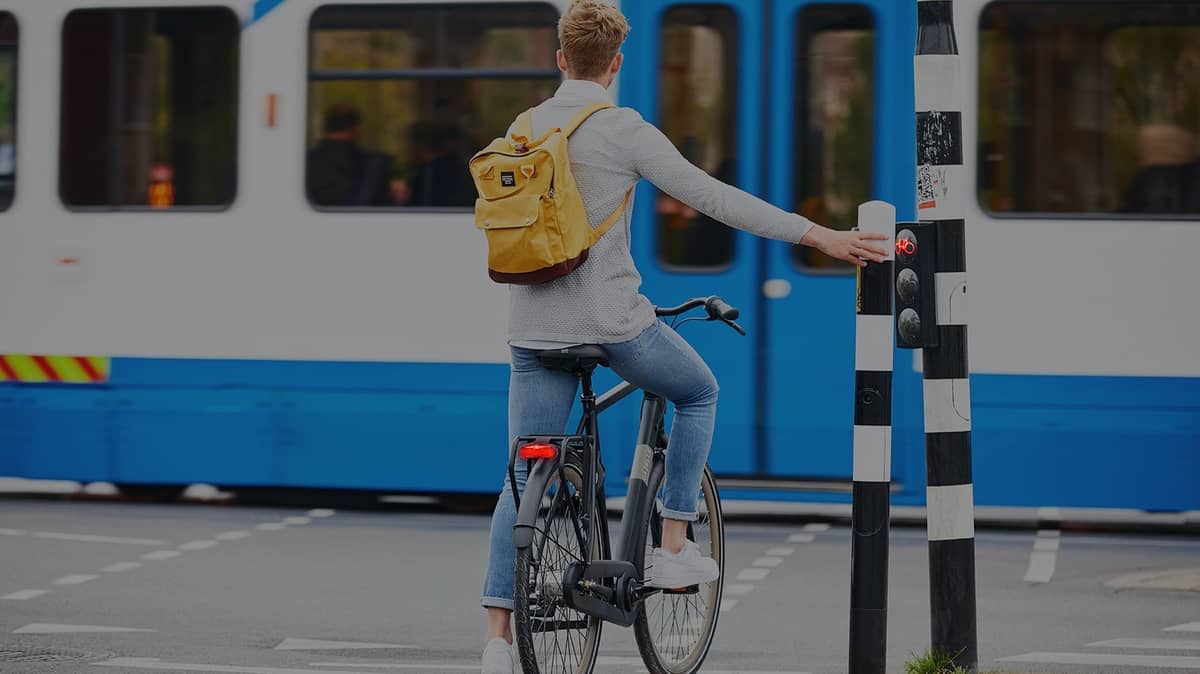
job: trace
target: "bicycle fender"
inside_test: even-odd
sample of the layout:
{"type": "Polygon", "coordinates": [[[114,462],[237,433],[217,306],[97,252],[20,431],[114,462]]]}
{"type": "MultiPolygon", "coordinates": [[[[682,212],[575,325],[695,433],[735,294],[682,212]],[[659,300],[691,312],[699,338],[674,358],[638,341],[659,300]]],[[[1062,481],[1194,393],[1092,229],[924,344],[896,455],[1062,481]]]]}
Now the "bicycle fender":
{"type": "MultiPolygon", "coordinates": [[[[521,498],[520,507],[514,526],[514,542],[517,549],[529,547],[532,543],[533,534],[538,511],[541,506],[540,498],[521,498]]],[[[557,476],[557,461],[547,460],[538,460],[530,467],[525,487],[524,493],[540,495],[544,492],[545,487],[549,480],[557,476]]]]}

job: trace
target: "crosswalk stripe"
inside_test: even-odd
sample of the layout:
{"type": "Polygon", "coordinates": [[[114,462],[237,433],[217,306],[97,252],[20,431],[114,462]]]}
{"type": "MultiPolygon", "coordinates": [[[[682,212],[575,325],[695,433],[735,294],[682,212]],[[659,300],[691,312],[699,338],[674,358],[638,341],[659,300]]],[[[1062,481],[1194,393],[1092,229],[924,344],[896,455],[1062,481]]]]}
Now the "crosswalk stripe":
{"type": "Polygon", "coordinates": [[[1087,644],[1088,647],[1101,647],[1156,650],[1200,650],[1200,641],[1196,640],[1162,639],[1150,638],[1119,638],[1095,642],[1087,644]]]}
{"type": "Polygon", "coordinates": [[[1174,656],[1127,654],[1110,654],[1055,652],[1031,652],[1023,655],[999,658],[998,661],[1052,664],[1114,666],[1122,666],[1183,669],[1190,668],[1200,668],[1200,657],[1192,656],[1174,656]]]}

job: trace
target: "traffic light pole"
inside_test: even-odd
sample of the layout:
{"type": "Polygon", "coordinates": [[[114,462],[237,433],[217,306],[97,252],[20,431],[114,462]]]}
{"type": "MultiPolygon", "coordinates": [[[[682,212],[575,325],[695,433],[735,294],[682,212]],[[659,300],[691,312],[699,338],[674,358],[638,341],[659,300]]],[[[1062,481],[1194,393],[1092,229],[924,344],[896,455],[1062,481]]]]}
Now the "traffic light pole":
{"type": "Polygon", "coordinates": [[[914,61],[917,141],[917,195],[919,219],[933,223],[934,308],[936,323],[936,345],[925,344],[923,351],[932,647],[972,673],[977,670],[974,529],[966,305],[965,232],[966,199],[972,181],[963,166],[962,115],[959,61],[954,27],[952,0],[918,0],[918,34],[914,61]]]}
{"type": "MultiPolygon", "coordinates": [[[[854,674],[885,674],[886,644],[890,484],[891,476],[891,416],[893,356],[893,261],[891,254],[885,263],[869,262],[859,270],[856,327],[856,363],[853,450],[852,555],[849,673],[854,674]]],[[[895,208],[890,203],[874,201],[859,206],[859,230],[885,234],[890,241],[895,232],[895,208]]]]}

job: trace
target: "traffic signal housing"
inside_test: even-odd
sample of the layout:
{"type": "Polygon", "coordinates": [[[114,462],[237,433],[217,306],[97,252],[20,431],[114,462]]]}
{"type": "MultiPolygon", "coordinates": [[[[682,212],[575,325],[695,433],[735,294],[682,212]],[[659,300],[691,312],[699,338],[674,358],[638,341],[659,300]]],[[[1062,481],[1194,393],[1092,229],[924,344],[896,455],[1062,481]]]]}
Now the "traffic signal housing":
{"type": "Polygon", "coordinates": [[[898,347],[910,349],[936,347],[938,343],[935,288],[936,240],[935,224],[928,222],[898,223],[895,244],[895,299],[896,343],[898,347]]]}

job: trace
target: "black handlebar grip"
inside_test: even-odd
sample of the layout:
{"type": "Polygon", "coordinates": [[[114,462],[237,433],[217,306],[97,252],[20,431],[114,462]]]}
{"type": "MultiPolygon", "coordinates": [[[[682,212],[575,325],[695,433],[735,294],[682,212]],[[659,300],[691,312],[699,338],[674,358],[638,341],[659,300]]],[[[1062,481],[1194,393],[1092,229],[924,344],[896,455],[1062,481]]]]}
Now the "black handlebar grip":
{"type": "Polygon", "coordinates": [[[730,305],[718,296],[711,296],[706,303],[706,309],[710,317],[730,321],[736,320],[740,314],[738,309],[730,305]]]}

